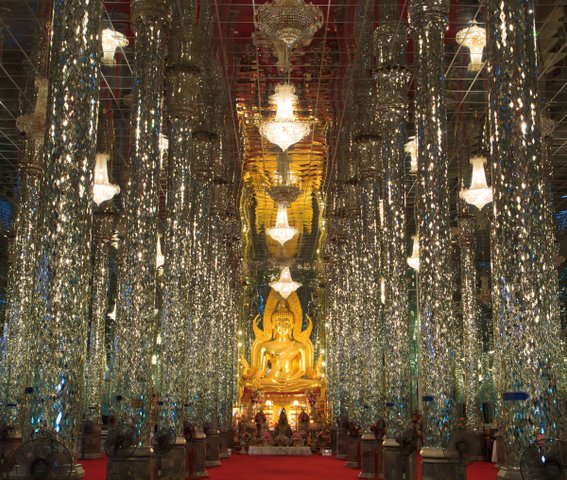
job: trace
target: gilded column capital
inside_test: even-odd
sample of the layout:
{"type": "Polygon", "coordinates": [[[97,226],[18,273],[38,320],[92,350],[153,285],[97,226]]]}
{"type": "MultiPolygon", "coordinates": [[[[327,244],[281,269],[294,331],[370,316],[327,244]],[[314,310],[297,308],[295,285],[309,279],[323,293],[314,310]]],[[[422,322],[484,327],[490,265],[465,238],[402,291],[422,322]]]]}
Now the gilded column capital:
{"type": "Polygon", "coordinates": [[[407,39],[407,27],[398,21],[385,21],[378,26],[375,30],[373,39],[374,49],[375,63],[378,68],[386,66],[396,66],[405,64],[405,59],[407,39]]]}
{"type": "Polygon", "coordinates": [[[196,120],[199,112],[199,94],[202,82],[199,69],[193,65],[189,65],[176,64],[167,67],[167,84],[166,97],[167,111],[170,118],[184,118],[196,120]]]}
{"type": "Polygon", "coordinates": [[[458,219],[459,230],[458,233],[459,242],[461,246],[469,246],[473,244],[475,239],[475,218],[471,215],[461,215],[458,219]]]}
{"type": "Polygon", "coordinates": [[[376,28],[374,35],[374,52],[376,60],[376,67],[373,73],[377,88],[377,102],[381,110],[385,111],[385,115],[396,114],[406,114],[408,101],[407,92],[411,75],[405,66],[405,59],[407,39],[407,28],[398,21],[386,21],[376,28]]]}
{"type": "Polygon", "coordinates": [[[361,136],[354,142],[358,149],[358,168],[361,179],[365,179],[379,176],[380,172],[381,159],[380,156],[380,142],[381,140],[379,136],[361,136]]]}
{"type": "Polygon", "coordinates": [[[226,217],[229,206],[230,199],[229,194],[229,184],[222,182],[218,182],[214,181],[213,186],[212,197],[210,210],[212,214],[222,218],[226,217]]]}
{"type": "Polygon", "coordinates": [[[381,110],[391,113],[396,113],[406,115],[408,104],[408,99],[407,92],[411,75],[409,71],[403,66],[399,65],[397,66],[383,66],[376,69],[374,73],[374,78],[377,85],[376,98],[381,110]]]}
{"type": "Polygon", "coordinates": [[[412,28],[425,28],[430,25],[435,24],[445,27],[448,22],[449,4],[449,0],[410,0],[409,9],[409,18],[412,28]]]}
{"type": "Polygon", "coordinates": [[[134,27],[138,23],[143,23],[152,22],[164,24],[169,23],[172,18],[172,5],[170,0],[131,0],[131,17],[134,27]]]}
{"type": "Polygon", "coordinates": [[[192,135],[194,148],[196,153],[193,158],[193,162],[191,168],[192,175],[199,177],[205,180],[212,180],[211,156],[212,152],[212,145],[215,136],[206,131],[198,130],[199,131],[194,131],[192,135]]]}
{"type": "Polygon", "coordinates": [[[115,217],[114,213],[106,211],[107,212],[95,212],[93,219],[93,241],[101,243],[108,243],[111,241],[114,231],[115,217]]]}
{"type": "Polygon", "coordinates": [[[196,118],[199,112],[198,104],[203,86],[201,71],[199,66],[198,39],[198,33],[192,21],[186,22],[180,21],[173,23],[170,31],[168,45],[167,86],[166,99],[170,117],[189,117],[196,118]]]}

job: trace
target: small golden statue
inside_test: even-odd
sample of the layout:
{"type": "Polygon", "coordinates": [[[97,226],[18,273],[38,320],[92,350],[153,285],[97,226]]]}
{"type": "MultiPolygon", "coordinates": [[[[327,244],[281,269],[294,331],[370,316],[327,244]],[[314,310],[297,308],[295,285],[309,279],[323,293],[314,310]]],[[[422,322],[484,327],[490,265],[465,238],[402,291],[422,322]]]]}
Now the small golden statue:
{"type": "Polygon", "coordinates": [[[323,376],[321,371],[322,363],[322,357],[314,364],[314,350],[310,337],[313,326],[312,320],[306,315],[307,325],[303,330],[302,313],[299,297],[294,293],[285,301],[272,290],[266,304],[263,319],[263,328],[259,327],[261,319],[259,315],[253,320],[253,329],[256,337],[251,348],[251,361],[249,365],[245,357],[241,358],[242,370],[241,377],[245,388],[256,388],[265,392],[295,392],[307,389],[320,387],[323,376]]]}

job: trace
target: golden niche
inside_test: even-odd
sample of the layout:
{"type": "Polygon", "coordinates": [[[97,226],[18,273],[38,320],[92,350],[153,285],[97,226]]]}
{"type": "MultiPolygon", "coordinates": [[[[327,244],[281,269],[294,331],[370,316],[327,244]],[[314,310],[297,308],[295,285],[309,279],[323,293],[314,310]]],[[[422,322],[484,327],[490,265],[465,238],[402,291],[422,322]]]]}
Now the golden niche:
{"type": "Polygon", "coordinates": [[[261,317],[257,315],[253,321],[253,328],[255,339],[251,347],[250,364],[243,355],[241,359],[241,385],[246,390],[258,390],[268,393],[273,392],[286,393],[320,389],[324,378],[322,371],[322,356],[314,363],[314,350],[310,337],[313,326],[312,318],[306,316],[307,326],[303,329],[303,318],[301,305],[297,294],[293,293],[284,301],[273,289],[268,296],[263,318],[263,328],[260,328],[261,317]]]}

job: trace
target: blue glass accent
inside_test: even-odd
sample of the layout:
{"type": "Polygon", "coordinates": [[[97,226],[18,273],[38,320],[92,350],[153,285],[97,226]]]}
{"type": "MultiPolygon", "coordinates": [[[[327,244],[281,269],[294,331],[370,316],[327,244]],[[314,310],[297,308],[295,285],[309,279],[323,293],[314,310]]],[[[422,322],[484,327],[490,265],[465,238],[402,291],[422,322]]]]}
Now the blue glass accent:
{"type": "Polygon", "coordinates": [[[13,208],[11,203],[6,199],[0,197],[0,224],[6,231],[10,228],[12,217],[13,208]]]}
{"type": "Polygon", "coordinates": [[[529,394],[528,393],[519,391],[520,392],[504,392],[502,395],[502,400],[505,401],[523,401],[529,398],[529,394]]]}

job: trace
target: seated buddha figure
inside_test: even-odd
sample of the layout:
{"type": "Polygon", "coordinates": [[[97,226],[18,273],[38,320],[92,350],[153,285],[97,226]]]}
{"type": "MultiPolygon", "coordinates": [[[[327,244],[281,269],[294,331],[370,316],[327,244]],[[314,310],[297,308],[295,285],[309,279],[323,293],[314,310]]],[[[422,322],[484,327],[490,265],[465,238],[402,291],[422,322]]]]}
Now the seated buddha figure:
{"type": "Polygon", "coordinates": [[[286,392],[302,390],[319,386],[321,381],[321,359],[313,366],[314,351],[310,338],[312,327],[312,320],[307,316],[308,324],[306,329],[302,330],[302,319],[292,312],[297,307],[301,308],[297,297],[288,301],[278,300],[271,310],[268,309],[272,295],[273,291],[268,300],[264,314],[263,330],[259,326],[260,318],[256,317],[253,326],[256,337],[251,349],[251,361],[249,365],[245,358],[241,359],[243,367],[242,378],[245,384],[259,388],[264,391],[286,392]]]}

